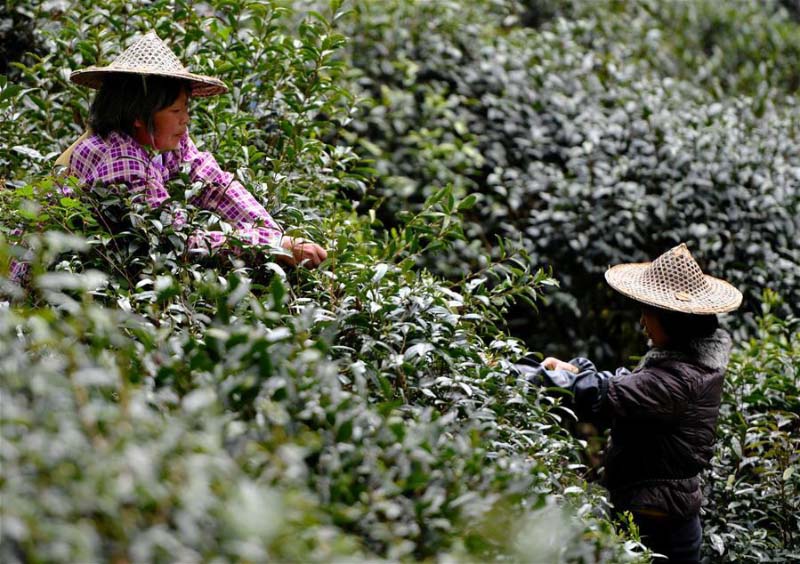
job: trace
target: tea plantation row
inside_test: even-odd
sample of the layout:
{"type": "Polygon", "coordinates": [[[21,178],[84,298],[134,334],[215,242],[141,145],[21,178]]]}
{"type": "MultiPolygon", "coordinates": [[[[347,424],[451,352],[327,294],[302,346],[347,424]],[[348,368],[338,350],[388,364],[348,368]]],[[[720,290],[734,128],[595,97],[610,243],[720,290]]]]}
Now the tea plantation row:
{"type": "MultiPolygon", "coordinates": [[[[0,309],[0,467],[0,560],[5,561],[303,561],[362,560],[627,562],[648,560],[623,521],[615,520],[601,489],[587,481],[586,443],[569,434],[570,413],[517,379],[510,365],[528,349],[508,332],[539,333],[538,349],[579,348],[612,357],[609,347],[633,332],[603,291],[599,276],[606,263],[650,257],[675,238],[687,239],[710,264],[749,290],[752,339],[740,340],[730,374],[705,513],[708,555],[716,560],[791,559],[798,555],[798,338],[792,311],[797,302],[797,153],[792,134],[797,114],[783,96],[793,77],[777,62],[791,55],[791,40],[761,50],[777,63],[763,68],[726,67],[724,58],[665,57],[668,34],[649,34],[672,21],[659,3],[529,2],[352,2],[244,3],[159,0],[150,4],[11,2],[13,29],[32,28],[31,52],[0,78],[0,178],[0,265],[30,252],[31,280],[24,290],[0,278],[11,305],[0,309]],[[58,188],[75,181],[50,174],[51,160],[82,132],[90,94],[67,81],[68,70],[110,61],[132,36],[154,28],[193,69],[218,76],[233,88],[227,96],[193,102],[192,136],[259,196],[290,232],[327,243],[331,259],[320,271],[290,270],[246,247],[199,262],[185,251],[190,232],[217,220],[186,204],[195,188],[185,177],[169,185],[172,196],[190,207],[190,222],[183,228],[109,190],[63,197],[58,188]],[[698,68],[709,68],[708,79],[693,86],[684,79],[698,68]],[[718,84],[755,98],[725,98],[718,84]],[[770,87],[759,97],[746,89],[757,81],[770,87]],[[519,316],[521,304],[540,309],[519,316]],[[114,219],[113,233],[100,219],[114,219]]],[[[795,29],[789,13],[769,4],[760,11],[739,2],[730,14],[703,2],[683,15],[687,39],[705,24],[707,11],[732,19],[738,10],[764,19],[771,29],[795,29]]]]}

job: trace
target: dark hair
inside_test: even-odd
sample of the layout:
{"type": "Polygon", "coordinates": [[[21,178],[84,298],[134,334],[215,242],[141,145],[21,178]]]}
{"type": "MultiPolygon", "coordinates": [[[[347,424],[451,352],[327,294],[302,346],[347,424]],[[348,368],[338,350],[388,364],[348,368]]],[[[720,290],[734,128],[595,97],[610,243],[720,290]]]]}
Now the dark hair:
{"type": "Polygon", "coordinates": [[[114,131],[121,131],[133,136],[134,130],[134,120],[141,119],[150,133],[154,131],[153,118],[154,113],[173,104],[182,92],[190,95],[190,86],[186,81],[175,78],[125,73],[110,74],[103,79],[102,85],[95,97],[90,109],[90,125],[93,131],[103,137],[114,131]]]}
{"type": "Polygon", "coordinates": [[[713,314],[691,314],[668,310],[648,305],[642,305],[643,309],[655,315],[658,319],[672,346],[680,347],[691,341],[711,336],[719,328],[718,317],[713,314]]]}

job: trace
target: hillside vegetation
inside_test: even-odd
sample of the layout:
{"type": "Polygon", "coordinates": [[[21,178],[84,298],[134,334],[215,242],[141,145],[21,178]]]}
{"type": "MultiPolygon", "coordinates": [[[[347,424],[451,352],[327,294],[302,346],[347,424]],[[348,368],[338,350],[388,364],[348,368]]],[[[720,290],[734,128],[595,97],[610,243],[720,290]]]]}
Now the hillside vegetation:
{"type": "Polygon", "coordinates": [[[625,364],[644,349],[631,308],[604,288],[601,274],[609,263],[651,258],[678,241],[687,241],[707,270],[735,282],[747,295],[744,311],[725,320],[738,338],[727,381],[717,451],[706,480],[705,553],[716,562],[800,559],[800,399],[800,341],[796,307],[800,299],[800,170],[795,93],[800,35],[797,13],[777,2],[527,0],[266,2],[159,0],[152,2],[8,2],[0,18],[5,48],[0,84],[0,290],[9,302],[0,308],[0,558],[3,562],[418,561],[649,562],[626,518],[615,518],[602,489],[590,480],[597,442],[575,436],[572,412],[518,379],[511,364],[531,350],[575,352],[625,364]],[[192,70],[217,76],[232,88],[226,96],[192,101],[192,137],[255,193],[290,233],[326,243],[330,259],[318,270],[290,269],[236,241],[231,251],[199,261],[186,251],[191,232],[219,221],[188,203],[196,189],[186,177],[170,183],[171,196],[191,209],[188,224],[180,227],[115,190],[81,191],[74,178],[52,173],[52,161],[83,131],[92,92],[69,83],[69,71],[111,61],[135,36],[154,29],[192,70]],[[10,261],[24,257],[31,266],[30,281],[22,288],[7,278],[10,261]]]}

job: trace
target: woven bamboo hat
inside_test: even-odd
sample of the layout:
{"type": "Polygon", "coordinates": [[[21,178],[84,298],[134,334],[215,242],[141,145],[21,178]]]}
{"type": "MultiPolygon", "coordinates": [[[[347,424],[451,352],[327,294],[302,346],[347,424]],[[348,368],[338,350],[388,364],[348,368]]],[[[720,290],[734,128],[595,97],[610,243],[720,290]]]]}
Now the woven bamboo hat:
{"type": "Polygon", "coordinates": [[[86,69],[71,72],[70,80],[77,84],[95,89],[99,89],[103,82],[103,78],[112,73],[125,73],[179,78],[188,81],[191,86],[191,93],[193,97],[205,97],[217,95],[226,92],[227,88],[221,80],[212,77],[191,73],[186,69],[175,55],[153,31],[140,38],[108,65],[103,67],[92,66],[86,69]]]}
{"type": "Polygon", "coordinates": [[[610,267],[605,274],[606,280],[612,288],[637,301],[664,309],[693,314],[715,314],[729,312],[738,308],[742,300],[742,293],[727,282],[704,274],[684,243],[682,243],[648,263],[623,264],[610,267]]]}

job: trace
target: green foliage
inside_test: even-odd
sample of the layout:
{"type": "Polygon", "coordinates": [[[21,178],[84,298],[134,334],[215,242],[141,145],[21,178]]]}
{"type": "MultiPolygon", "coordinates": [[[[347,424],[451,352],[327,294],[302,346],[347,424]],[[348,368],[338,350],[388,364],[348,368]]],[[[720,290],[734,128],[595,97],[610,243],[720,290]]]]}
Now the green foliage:
{"type": "MultiPolygon", "coordinates": [[[[653,0],[626,2],[615,0],[564,0],[566,1],[519,2],[531,9],[540,4],[539,11],[570,20],[591,20],[593,32],[579,36],[579,41],[585,47],[605,56],[637,60],[656,74],[690,82],[701,87],[717,99],[724,99],[732,95],[743,95],[753,99],[754,104],[762,109],[777,100],[780,104],[793,102],[788,98],[800,87],[800,74],[792,62],[800,52],[798,9],[794,0],[766,0],[759,2],[744,0],[729,0],[725,2],[702,0],[660,2],[653,0]]],[[[521,23],[527,23],[523,14],[521,23]]]]}
{"type": "Polygon", "coordinates": [[[149,3],[10,2],[0,22],[34,21],[24,35],[31,48],[0,79],[0,291],[12,301],[0,307],[0,557],[1,561],[456,561],[521,560],[535,553],[550,561],[615,562],[648,560],[630,523],[612,523],[602,490],[586,482],[585,445],[561,428],[566,411],[515,378],[509,364],[528,351],[510,334],[556,285],[544,267],[551,264],[563,283],[535,323],[547,334],[541,348],[576,347],[606,325],[623,337],[632,331],[609,306],[598,275],[608,262],[646,258],[681,238],[717,261],[707,266],[753,289],[770,284],[787,299],[782,307],[771,300],[758,334],[737,353],[720,422],[722,438],[709,483],[708,542],[713,558],[797,558],[797,326],[776,313],[794,308],[798,299],[796,111],[766,102],[791,84],[793,70],[781,64],[729,66],[720,49],[749,60],[756,49],[777,62],[794,56],[793,23],[775,6],[719,8],[714,4],[476,0],[472,2],[256,2],[161,0],[149,3]],[[193,101],[192,137],[255,193],[288,231],[326,244],[330,259],[317,271],[283,269],[271,256],[232,238],[218,255],[191,256],[186,243],[195,229],[228,228],[189,201],[198,188],[182,177],[168,184],[172,198],[190,211],[185,227],[138,204],[120,186],[85,191],[70,178],[51,174],[51,161],[82,132],[91,93],[68,83],[68,71],[111,61],[136,34],[155,29],[193,70],[220,76],[232,90],[227,96],[193,101]],[[756,21],[742,39],[702,32],[711,16],[729,23],[740,12],[756,21]],[[5,276],[12,257],[31,264],[31,279],[22,289],[5,276]],[[707,55],[681,46],[712,42],[707,55]],[[722,96],[727,89],[753,96],[753,100],[722,96]],[[697,73],[704,77],[695,87],[683,80],[697,73]]]}
{"type": "Polygon", "coordinates": [[[453,237],[452,215],[440,212],[460,206],[446,191],[430,200],[419,215],[408,216],[405,226],[374,241],[370,218],[341,213],[334,227],[336,244],[328,271],[283,273],[273,262],[249,265],[232,252],[209,264],[185,257],[185,237],[202,222],[177,232],[160,223],[158,210],[149,211],[110,191],[84,192],[79,200],[52,197],[52,181],[4,194],[20,223],[61,229],[27,237],[33,273],[28,307],[2,312],[5,324],[3,437],[13,447],[3,461],[11,476],[3,485],[8,530],[6,558],[85,559],[127,557],[160,560],[179,553],[184,559],[233,558],[311,558],[324,561],[336,554],[426,558],[451,550],[469,559],[513,552],[518,528],[488,525],[498,511],[507,519],[552,502],[565,487],[584,520],[565,517],[565,551],[606,559],[623,558],[624,548],[614,546],[600,493],[579,488],[580,476],[563,470],[566,463],[580,469],[574,441],[552,425],[557,416],[517,383],[508,362],[524,352],[494,326],[515,297],[534,298],[545,277],[511,256],[456,286],[415,270],[412,250],[423,248],[426,233],[453,237]],[[76,446],[61,457],[38,458],[40,446],[25,429],[37,429],[50,442],[71,430],[76,446]],[[58,512],[26,500],[42,479],[61,501],[58,512]],[[123,230],[109,231],[101,220],[122,209],[123,230]],[[197,484],[180,480],[197,464],[210,465],[197,484]],[[95,461],[78,475],[58,469],[65,464],[77,465],[85,456],[95,461]],[[38,189],[36,213],[21,213],[38,189]],[[131,515],[128,524],[115,523],[119,513],[131,515]],[[79,491],[108,492],[93,499],[79,491]]]}
{"type": "Polygon", "coordinates": [[[479,199],[463,224],[467,239],[446,256],[434,258],[430,267],[455,278],[477,267],[481,255],[492,250],[496,235],[517,239],[536,264],[552,266],[562,284],[540,319],[530,324],[528,311],[510,322],[536,348],[569,354],[557,344],[577,347],[601,361],[621,362],[639,349],[629,329],[634,320],[615,311],[626,309],[603,282],[602,273],[609,264],[647,260],[681,241],[687,242],[708,271],[731,280],[747,293],[746,311],[756,311],[761,287],[768,284],[786,297],[785,311],[795,311],[800,299],[800,255],[797,247],[800,206],[798,146],[795,140],[800,115],[792,103],[773,106],[740,95],[752,81],[766,84],[768,97],[792,86],[776,75],[748,74],[748,68],[726,66],[732,51],[747,59],[761,27],[739,29],[740,15],[759,11],[768,31],[786,35],[787,47],[776,46],[774,69],[796,67],[776,62],[791,58],[800,27],[783,14],[763,7],[700,2],[571,2],[559,8],[562,18],[547,19],[537,28],[521,27],[527,13],[514,3],[474,2],[466,6],[437,2],[414,4],[399,1],[377,6],[362,4],[349,34],[358,39],[349,55],[358,72],[356,83],[376,100],[352,125],[354,139],[382,177],[375,189],[386,201],[380,212],[388,223],[401,209],[418,206],[421,198],[445,184],[479,199]],[[691,46],[703,40],[691,39],[713,20],[710,13],[737,28],[737,33],[719,36],[711,62],[691,46]],[[708,72],[725,80],[726,98],[685,79],[708,72]],[[670,42],[687,46],[697,57],[689,62],[670,42]]]}
{"type": "Polygon", "coordinates": [[[796,318],[782,319],[774,314],[781,301],[772,292],[765,292],[763,315],[759,320],[758,338],[745,343],[733,358],[725,389],[724,404],[719,425],[720,440],[708,481],[709,492],[706,534],[710,551],[715,560],[727,562],[758,561],[793,561],[800,557],[800,449],[800,397],[800,321],[796,318]]]}
{"type": "Polygon", "coordinates": [[[409,560],[514,558],[540,546],[557,559],[586,562],[643,560],[641,547],[614,531],[602,492],[583,481],[580,444],[561,429],[551,401],[516,380],[509,363],[527,351],[505,332],[503,319],[518,302],[535,303],[551,279],[513,242],[501,241],[496,257],[482,256],[481,267],[457,280],[441,280],[420,266],[465,239],[462,216],[477,199],[440,186],[414,210],[383,226],[366,195],[370,172],[338,133],[355,112],[342,75],[340,24],[345,15],[336,2],[320,12],[295,13],[278,3],[215,2],[206,6],[164,0],[147,5],[79,3],[63,13],[47,13],[45,4],[28,6],[44,54],[14,68],[18,79],[2,82],[3,134],[16,145],[1,157],[7,189],[0,191],[2,273],[21,255],[30,263],[30,279],[23,290],[2,277],[2,287],[13,303],[0,309],[2,517],[0,557],[3,561],[254,561],[409,560]],[[190,212],[186,226],[173,226],[167,214],[140,206],[123,187],[83,190],[73,179],[49,174],[50,163],[82,130],[89,95],[67,82],[65,70],[110,61],[134,34],[155,28],[194,70],[219,75],[232,87],[231,95],[195,102],[192,135],[243,181],[289,229],[326,243],[330,258],[319,271],[285,270],[269,256],[233,239],[218,255],[200,258],[188,254],[187,239],[196,229],[223,228],[217,218],[190,205],[194,187],[184,178],[169,183],[170,194],[190,212]],[[555,515],[560,521],[556,533],[548,525],[555,515]]]}

